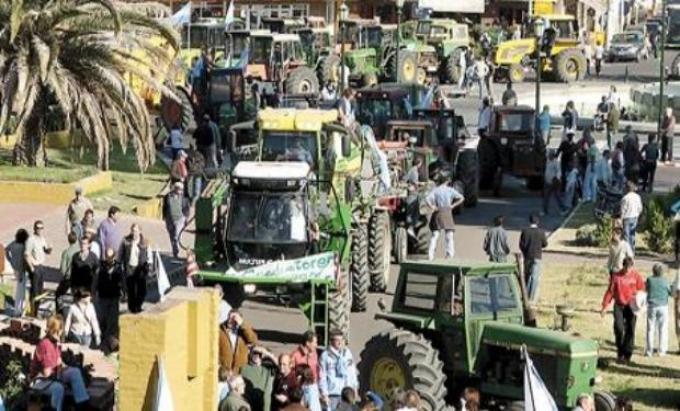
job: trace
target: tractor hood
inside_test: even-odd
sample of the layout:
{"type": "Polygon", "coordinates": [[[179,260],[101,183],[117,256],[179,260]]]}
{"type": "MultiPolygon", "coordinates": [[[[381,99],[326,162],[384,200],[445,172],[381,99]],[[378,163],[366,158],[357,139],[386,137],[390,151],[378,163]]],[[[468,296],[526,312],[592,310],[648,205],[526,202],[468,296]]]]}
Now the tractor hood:
{"type": "Polygon", "coordinates": [[[534,53],[536,40],[532,39],[521,39],[519,40],[511,40],[503,42],[497,46],[495,54],[495,64],[500,65],[520,64],[524,56],[534,53]]]}
{"type": "Polygon", "coordinates": [[[486,345],[506,347],[512,349],[517,349],[525,344],[529,352],[564,357],[596,357],[598,352],[598,345],[596,341],[588,339],[574,337],[563,332],[534,328],[516,324],[493,322],[485,324],[481,342],[486,345]]]}

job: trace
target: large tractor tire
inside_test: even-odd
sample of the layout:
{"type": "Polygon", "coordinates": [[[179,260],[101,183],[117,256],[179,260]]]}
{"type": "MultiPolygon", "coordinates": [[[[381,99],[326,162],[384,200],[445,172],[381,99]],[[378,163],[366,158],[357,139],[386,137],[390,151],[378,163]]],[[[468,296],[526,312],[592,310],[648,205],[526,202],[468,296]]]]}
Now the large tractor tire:
{"type": "Polygon", "coordinates": [[[328,316],[329,326],[329,330],[337,329],[343,332],[344,335],[348,337],[350,329],[349,325],[350,321],[350,282],[346,272],[341,278],[336,290],[332,292],[329,298],[328,316]]]}
{"type": "Polygon", "coordinates": [[[318,94],[320,90],[319,81],[314,72],[311,68],[303,66],[304,67],[299,67],[293,70],[285,81],[285,90],[287,94],[318,94]]]}
{"type": "Polygon", "coordinates": [[[350,268],[352,295],[351,300],[352,312],[361,312],[366,311],[368,294],[370,282],[370,274],[368,268],[368,259],[367,255],[368,249],[367,233],[364,227],[356,226],[353,231],[351,249],[351,259],[350,268]]]}
{"type": "Polygon", "coordinates": [[[337,86],[340,84],[341,76],[341,62],[340,57],[334,54],[331,54],[324,58],[319,66],[318,74],[320,85],[324,86],[329,82],[337,86]]]}
{"type": "Polygon", "coordinates": [[[554,73],[558,81],[568,83],[574,82],[581,79],[585,76],[587,64],[585,57],[581,52],[575,49],[568,49],[559,53],[554,59],[554,73]]]}
{"type": "Polygon", "coordinates": [[[448,58],[445,62],[444,71],[444,79],[447,84],[452,84],[457,85],[464,74],[462,68],[459,63],[461,53],[465,53],[465,49],[457,49],[451,53],[448,58]]]}
{"type": "Polygon", "coordinates": [[[175,96],[180,100],[178,101],[169,96],[163,95],[161,98],[161,119],[168,129],[172,128],[175,124],[179,123],[183,130],[187,130],[196,127],[194,107],[188,92],[184,89],[179,87],[174,87],[173,90],[175,96]]]}
{"type": "Polygon", "coordinates": [[[422,399],[421,404],[423,410],[432,411],[440,411],[446,408],[445,398],[448,391],[445,386],[446,378],[438,352],[427,339],[420,335],[401,329],[393,329],[375,336],[367,342],[361,354],[358,366],[359,370],[360,388],[363,393],[370,390],[378,394],[389,403],[398,389],[404,390],[413,389],[417,391],[422,399]]]}
{"type": "Polygon", "coordinates": [[[477,151],[469,149],[468,150],[459,151],[456,167],[456,177],[463,185],[465,201],[464,205],[467,207],[472,207],[477,205],[479,194],[479,160],[477,151]]]}
{"type": "Polygon", "coordinates": [[[392,246],[394,258],[396,263],[399,264],[405,261],[408,257],[408,233],[405,227],[400,226],[395,229],[394,241],[392,246]]]}
{"type": "Polygon", "coordinates": [[[392,243],[391,242],[390,217],[387,212],[378,211],[374,213],[369,222],[368,266],[370,273],[371,290],[377,292],[385,292],[389,281],[392,243]]]}
{"type": "Polygon", "coordinates": [[[415,54],[402,50],[398,53],[400,59],[396,60],[396,54],[392,55],[388,64],[390,79],[395,82],[399,81],[400,83],[411,84],[415,83],[417,80],[417,73],[418,69],[417,60],[415,54]]]}
{"type": "Polygon", "coordinates": [[[479,188],[483,190],[489,190],[493,188],[498,166],[498,161],[495,147],[493,142],[487,138],[482,138],[479,142],[477,150],[478,154],[479,174],[479,188]]]}
{"type": "Polygon", "coordinates": [[[508,69],[508,81],[512,83],[520,83],[524,81],[525,75],[524,69],[521,65],[517,64],[512,64],[508,69]]]}
{"type": "Polygon", "coordinates": [[[422,217],[414,228],[414,231],[416,235],[415,238],[409,235],[408,242],[408,253],[418,255],[427,255],[428,253],[429,245],[432,234],[428,222],[428,218],[422,217]]]}

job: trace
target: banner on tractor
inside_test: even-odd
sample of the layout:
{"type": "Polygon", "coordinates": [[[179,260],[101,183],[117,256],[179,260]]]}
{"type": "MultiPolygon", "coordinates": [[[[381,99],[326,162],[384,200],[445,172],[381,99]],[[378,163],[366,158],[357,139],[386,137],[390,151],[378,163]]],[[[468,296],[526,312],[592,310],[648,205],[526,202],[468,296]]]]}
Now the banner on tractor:
{"type": "Polygon", "coordinates": [[[238,272],[226,272],[227,276],[238,279],[243,282],[247,282],[251,280],[254,282],[272,280],[299,283],[307,282],[311,280],[324,281],[331,281],[335,280],[336,270],[335,254],[331,252],[327,252],[292,260],[280,260],[274,261],[238,272]]]}

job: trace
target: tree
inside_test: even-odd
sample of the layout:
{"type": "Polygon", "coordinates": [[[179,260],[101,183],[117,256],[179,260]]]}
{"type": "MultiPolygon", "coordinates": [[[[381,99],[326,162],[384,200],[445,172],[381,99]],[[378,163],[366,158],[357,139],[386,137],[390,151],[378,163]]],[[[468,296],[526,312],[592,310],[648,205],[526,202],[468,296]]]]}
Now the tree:
{"type": "Polygon", "coordinates": [[[14,151],[14,164],[42,165],[46,164],[45,137],[46,118],[56,110],[62,112],[67,130],[81,128],[89,141],[97,147],[99,168],[105,170],[109,168],[109,153],[113,139],[118,138],[124,151],[132,141],[140,170],[145,170],[155,159],[150,117],[143,100],[128,80],[133,77],[146,86],[158,92],[173,94],[157,77],[167,77],[158,67],[170,69],[178,48],[178,34],[172,27],[151,15],[169,14],[165,6],[153,3],[131,4],[107,0],[0,0],[0,132],[5,131],[10,115],[15,117],[17,141],[14,151]]]}

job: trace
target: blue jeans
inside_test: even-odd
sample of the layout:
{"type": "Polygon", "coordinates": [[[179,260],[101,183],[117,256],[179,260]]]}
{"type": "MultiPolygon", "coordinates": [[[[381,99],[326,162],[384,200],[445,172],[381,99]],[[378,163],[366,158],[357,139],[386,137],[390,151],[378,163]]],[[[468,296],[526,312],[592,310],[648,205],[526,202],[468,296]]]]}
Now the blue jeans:
{"type": "Polygon", "coordinates": [[[536,301],[538,294],[540,278],[541,264],[541,260],[537,259],[527,259],[524,264],[528,298],[532,302],[536,301]]]}
{"type": "Polygon", "coordinates": [[[85,386],[81,372],[78,368],[66,367],[61,373],[60,378],[56,380],[38,379],[33,384],[33,388],[42,392],[50,396],[50,404],[53,409],[57,411],[61,411],[62,409],[65,392],[65,383],[70,385],[74,401],[78,404],[86,402],[90,398],[85,386]]]}
{"type": "Polygon", "coordinates": [[[596,200],[597,195],[597,182],[596,173],[592,170],[592,166],[589,165],[586,171],[584,179],[584,184],[583,193],[584,201],[588,202],[596,200]]]}
{"type": "Polygon", "coordinates": [[[83,334],[83,335],[76,334],[72,332],[69,332],[68,336],[68,340],[72,342],[78,343],[79,345],[90,348],[92,341],[92,335],[87,335],[83,334]]]}
{"type": "Polygon", "coordinates": [[[202,175],[195,175],[190,177],[189,195],[192,201],[196,201],[199,197],[202,191],[202,175]]]}
{"type": "Polygon", "coordinates": [[[637,216],[634,218],[626,218],[622,220],[623,226],[623,239],[628,242],[634,254],[635,252],[635,241],[636,231],[638,220],[637,216]]]}
{"type": "Polygon", "coordinates": [[[668,306],[662,306],[648,305],[647,312],[647,321],[646,344],[645,355],[651,355],[655,347],[660,355],[666,354],[668,347],[668,306]],[[657,343],[656,347],[654,343],[657,338],[657,343]]]}

